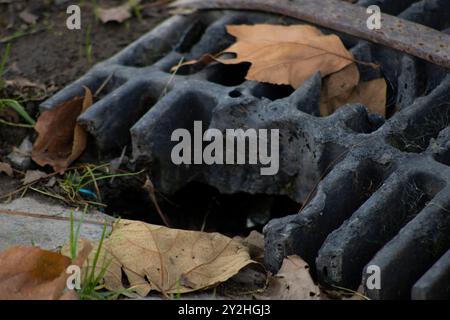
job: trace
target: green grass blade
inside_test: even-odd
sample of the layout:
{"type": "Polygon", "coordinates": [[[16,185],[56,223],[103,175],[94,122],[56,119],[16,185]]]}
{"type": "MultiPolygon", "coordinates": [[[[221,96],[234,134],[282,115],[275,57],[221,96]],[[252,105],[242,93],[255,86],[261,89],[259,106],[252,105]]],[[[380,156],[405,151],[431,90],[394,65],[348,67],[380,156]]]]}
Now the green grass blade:
{"type": "Polygon", "coordinates": [[[0,62],[0,78],[4,75],[6,64],[10,54],[11,43],[8,43],[6,46],[5,50],[2,56],[2,58],[0,62]]]}
{"type": "Polygon", "coordinates": [[[11,99],[0,99],[0,109],[7,107],[8,107],[14,110],[18,114],[27,122],[31,125],[33,126],[37,123],[36,122],[27,112],[24,107],[15,100],[11,99]]]}

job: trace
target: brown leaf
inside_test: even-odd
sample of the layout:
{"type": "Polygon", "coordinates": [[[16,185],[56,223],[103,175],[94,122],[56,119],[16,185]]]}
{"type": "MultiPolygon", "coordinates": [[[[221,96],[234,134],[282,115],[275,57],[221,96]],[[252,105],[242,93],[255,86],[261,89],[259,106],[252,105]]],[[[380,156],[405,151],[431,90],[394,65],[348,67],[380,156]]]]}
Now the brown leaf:
{"type": "Polygon", "coordinates": [[[220,61],[225,64],[236,64],[244,62],[250,62],[251,66],[245,79],[276,84],[291,85],[295,88],[299,88],[304,82],[319,70],[324,77],[342,69],[354,62],[352,54],[347,50],[338,36],[334,35],[325,35],[317,28],[306,25],[297,25],[285,26],[262,24],[258,25],[233,25],[227,26],[227,31],[237,38],[237,42],[223,52],[236,53],[236,58],[220,61]]]}
{"type": "Polygon", "coordinates": [[[286,257],[277,275],[272,278],[264,295],[257,296],[258,299],[293,300],[318,300],[320,295],[320,290],[314,283],[309,273],[309,265],[299,257],[295,255],[286,257]]]}
{"type": "Polygon", "coordinates": [[[93,99],[91,91],[85,87],[85,97],[77,97],[54,108],[45,112],[39,117],[35,128],[39,135],[33,147],[32,158],[35,162],[42,166],[51,165],[56,172],[63,173],[71,163],[77,159],[82,154],[86,147],[87,139],[87,135],[83,128],[76,123],[77,117],[90,107],[93,103],[93,99]]]}
{"type": "Polygon", "coordinates": [[[359,83],[359,72],[355,64],[353,63],[340,71],[331,75],[324,79],[321,95],[320,112],[323,117],[331,114],[340,107],[346,104],[353,103],[360,103],[366,106],[370,112],[374,112],[378,113],[384,117],[385,113],[387,89],[386,81],[382,78],[359,83]]]}
{"type": "Polygon", "coordinates": [[[44,172],[37,170],[28,170],[26,173],[24,178],[22,182],[24,186],[25,185],[26,185],[40,180],[47,177],[49,175],[44,172]]]}
{"type": "Polygon", "coordinates": [[[0,300],[23,299],[43,300],[52,299],[58,299],[62,297],[67,298],[67,296],[64,292],[67,278],[66,269],[71,263],[70,259],[59,254],[34,247],[17,246],[0,253],[0,300]]]}
{"type": "Polygon", "coordinates": [[[245,246],[249,249],[249,253],[251,258],[256,261],[259,262],[263,263],[264,257],[264,235],[260,233],[257,231],[253,230],[246,238],[235,237],[235,239],[239,241],[245,246]]]}
{"type": "Polygon", "coordinates": [[[106,261],[110,262],[104,279],[106,288],[110,290],[123,290],[122,283],[122,270],[126,275],[133,290],[142,296],[146,296],[150,291],[155,290],[166,294],[177,293],[184,293],[209,288],[227,280],[236,274],[244,267],[254,262],[249,257],[248,250],[237,241],[217,233],[209,233],[179,230],[145,223],[138,221],[120,220],[115,226],[110,237],[104,244],[105,252],[99,261],[106,261]]]}
{"type": "Polygon", "coordinates": [[[13,170],[10,164],[2,162],[0,162],[0,173],[4,173],[9,176],[12,177],[14,173],[13,174],[13,170]]]}
{"type": "Polygon", "coordinates": [[[368,108],[370,112],[378,113],[384,117],[386,116],[386,108],[387,86],[385,79],[381,78],[365,82],[362,82],[357,86],[348,99],[347,103],[360,103],[364,105],[368,108]]]}

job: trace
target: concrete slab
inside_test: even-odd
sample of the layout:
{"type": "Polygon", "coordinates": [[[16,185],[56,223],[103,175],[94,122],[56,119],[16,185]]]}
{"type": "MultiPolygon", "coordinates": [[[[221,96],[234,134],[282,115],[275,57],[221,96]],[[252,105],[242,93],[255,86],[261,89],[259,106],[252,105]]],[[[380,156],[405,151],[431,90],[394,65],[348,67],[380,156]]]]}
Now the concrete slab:
{"type": "MultiPolygon", "coordinates": [[[[82,211],[39,198],[29,197],[25,197],[13,201],[7,204],[0,204],[0,251],[4,250],[15,245],[35,245],[48,250],[54,250],[61,246],[69,240],[70,232],[70,223],[69,221],[70,213],[73,209],[75,220],[79,220],[82,216],[82,211]]],[[[115,219],[98,211],[89,211],[84,218],[84,222],[81,228],[81,237],[93,240],[100,239],[105,219],[110,223],[115,219]]]]}

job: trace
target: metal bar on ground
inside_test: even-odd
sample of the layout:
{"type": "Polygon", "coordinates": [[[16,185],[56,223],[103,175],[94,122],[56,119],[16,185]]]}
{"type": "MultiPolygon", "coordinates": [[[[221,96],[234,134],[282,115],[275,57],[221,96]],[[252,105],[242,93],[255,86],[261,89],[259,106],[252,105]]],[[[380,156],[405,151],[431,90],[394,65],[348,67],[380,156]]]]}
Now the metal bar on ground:
{"type": "Polygon", "coordinates": [[[287,16],[298,19],[357,37],[398,50],[450,69],[450,35],[443,33],[431,28],[387,14],[381,13],[381,29],[370,30],[367,26],[367,21],[371,14],[366,13],[366,8],[338,0],[207,0],[178,0],[172,5],[178,7],[188,7],[201,10],[210,9],[251,10],[268,12],[287,16]]]}

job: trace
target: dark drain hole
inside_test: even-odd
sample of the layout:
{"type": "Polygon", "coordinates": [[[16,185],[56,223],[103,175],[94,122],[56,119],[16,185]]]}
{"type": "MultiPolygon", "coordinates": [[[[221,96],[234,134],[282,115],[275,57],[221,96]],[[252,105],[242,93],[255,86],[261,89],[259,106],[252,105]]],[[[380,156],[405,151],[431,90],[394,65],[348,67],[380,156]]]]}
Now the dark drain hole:
{"type": "Polygon", "coordinates": [[[246,80],[245,78],[250,67],[250,63],[240,63],[242,64],[232,65],[216,64],[209,66],[204,70],[207,72],[207,80],[212,82],[226,86],[237,86],[241,84],[246,80]]]}
{"type": "Polygon", "coordinates": [[[254,97],[260,98],[264,97],[273,101],[275,100],[284,98],[289,96],[295,91],[293,87],[289,85],[278,85],[266,83],[260,83],[253,88],[252,93],[254,97]]]}
{"type": "Polygon", "coordinates": [[[439,155],[435,155],[435,160],[445,165],[450,166],[450,149],[444,152],[444,153],[439,155]]]}
{"type": "MultiPolygon", "coordinates": [[[[243,193],[228,195],[221,194],[216,188],[200,183],[192,182],[171,196],[165,196],[157,193],[158,203],[161,209],[171,222],[171,227],[192,230],[203,230],[209,232],[219,232],[229,236],[247,236],[251,230],[257,230],[261,232],[265,224],[270,219],[298,212],[301,205],[284,196],[254,195],[243,193]]],[[[104,191],[103,200],[107,205],[106,213],[117,217],[140,220],[154,224],[163,224],[154,206],[151,202],[146,192],[137,183],[130,187],[130,181],[117,181],[114,186],[105,186],[101,189],[104,191]]]]}
{"type": "Polygon", "coordinates": [[[230,92],[229,91],[229,96],[233,98],[236,98],[242,96],[242,93],[238,90],[236,90],[238,89],[234,90],[230,92]]]}

